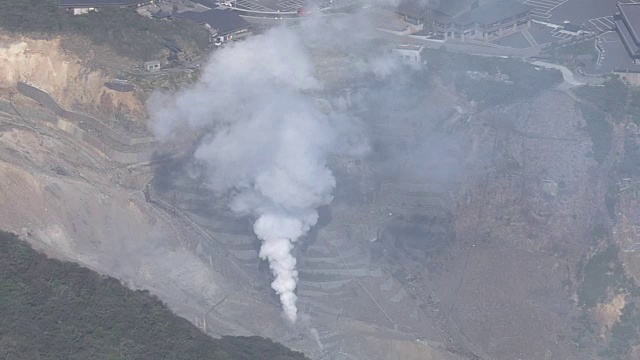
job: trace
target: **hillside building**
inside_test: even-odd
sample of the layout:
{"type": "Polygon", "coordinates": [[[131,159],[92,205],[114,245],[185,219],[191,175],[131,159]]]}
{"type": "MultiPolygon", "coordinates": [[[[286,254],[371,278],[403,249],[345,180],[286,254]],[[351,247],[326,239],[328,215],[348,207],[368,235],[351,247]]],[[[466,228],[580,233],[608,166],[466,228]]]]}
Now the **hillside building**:
{"type": "Polygon", "coordinates": [[[251,25],[234,11],[230,10],[213,9],[202,12],[190,11],[183,12],[178,14],[179,17],[195,22],[206,27],[211,32],[211,40],[218,45],[227,41],[241,39],[251,34],[251,25]]]}
{"type": "Polygon", "coordinates": [[[640,4],[632,3],[618,3],[617,5],[619,12],[614,17],[617,32],[619,35],[629,55],[636,63],[640,63],[640,4]]]}
{"type": "Polygon", "coordinates": [[[161,65],[160,61],[154,60],[156,61],[148,61],[143,63],[143,66],[146,71],[153,72],[158,71],[161,69],[161,65]]]}
{"type": "Polygon", "coordinates": [[[409,63],[422,64],[426,63],[426,61],[423,61],[422,54],[423,47],[419,45],[400,45],[391,49],[391,53],[399,57],[404,61],[409,63]]]}
{"type": "Polygon", "coordinates": [[[436,1],[432,2],[416,0],[404,0],[397,8],[396,12],[408,23],[422,25],[424,29],[437,37],[444,40],[455,39],[462,41],[469,40],[477,40],[490,41],[529,27],[531,19],[531,7],[513,0],[488,1],[472,0],[436,1]]]}

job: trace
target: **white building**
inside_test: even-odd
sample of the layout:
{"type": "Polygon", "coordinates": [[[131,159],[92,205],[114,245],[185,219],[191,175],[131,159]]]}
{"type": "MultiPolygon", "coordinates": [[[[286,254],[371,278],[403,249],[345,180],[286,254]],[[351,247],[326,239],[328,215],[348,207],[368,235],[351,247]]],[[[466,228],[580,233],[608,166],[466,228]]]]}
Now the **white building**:
{"type": "Polygon", "coordinates": [[[403,60],[412,63],[420,64],[424,64],[427,62],[423,60],[422,55],[423,46],[419,45],[400,45],[392,48],[392,53],[398,56],[403,60]]]}

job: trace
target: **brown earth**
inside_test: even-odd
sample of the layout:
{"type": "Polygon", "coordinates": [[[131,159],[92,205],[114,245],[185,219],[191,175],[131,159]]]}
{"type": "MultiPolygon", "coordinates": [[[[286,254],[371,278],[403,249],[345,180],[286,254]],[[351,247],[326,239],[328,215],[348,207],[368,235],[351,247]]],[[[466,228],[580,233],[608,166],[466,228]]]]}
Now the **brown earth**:
{"type": "MultiPolygon", "coordinates": [[[[0,207],[0,228],[15,231],[37,248],[53,256],[71,260],[119,279],[132,288],[144,288],[159,296],[175,311],[214,335],[258,335],[270,337],[316,358],[328,358],[324,347],[331,347],[332,358],[387,359],[584,359],[587,355],[570,340],[576,311],[578,261],[598,246],[592,235],[593,225],[606,217],[607,177],[590,157],[591,143],[574,99],[561,91],[549,91],[536,98],[511,107],[492,109],[467,117],[459,115],[445,125],[465,134],[464,175],[455,191],[445,195],[454,201],[452,226],[455,237],[446,249],[427,259],[395,249],[393,241],[372,243],[377,228],[399,210],[401,200],[371,192],[366,192],[363,206],[331,205],[337,219],[320,232],[318,243],[330,249],[317,257],[326,262],[347,263],[340,250],[357,250],[354,264],[377,250],[383,254],[359,270],[347,266],[349,283],[335,292],[349,295],[337,300],[330,292],[306,297],[319,307],[328,303],[336,309],[306,320],[300,328],[292,329],[282,321],[279,308],[263,275],[247,271],[258,268],[256,257],[248,267],[237,262],[221,239],[207,232],[184,211],[148,194],[148,186],[154,175],[146,164],[123,165],[112,162],[87,145],[37,121],[0,112],[0,203],[12,205],[0,207]],[[354,269],[368,274],[356,281],[354,269]]],[[[22,101],[15,93],[15,84],[20,80],[48,92],[67,109],[92,109],[108,117],[118,110],[138,119],[145,117],[144,105],[134,93],[117,93],[103,87],[110,78],[103,70],[89,70],[82,61],[61,51],[60,41],[0,37],[0,67],[9,70],[0,75],[0,91],[4,97],[22,101]]],[[[605,329],[615,325],[627,300],[620,294],[608,303],[598,305],[593,315],[605,329]]],[[[463,110],[473,108],[441,86],[432,101],[463,110]]],[[[630,246],[636,231],[630,220],[626,227],[618,226],[619,242],[630,246]]],[[[366,179],[368,165],[343,164],[343,171],[366,179]]],[[[624,255],[633,274],[640,273],[636,254],[624,255]]],[[[624,204],[628,216],[637,205],[630,197],[624,204]]],[[[300,260],[306,260],[321,247],[317,244],[300,260]]],[[[409,191],[406,202],[418,197],[409,191]]],[[[325,76],[340,77],[329,69],[325,76]]],[[[346,270],[332,267],[325,272],[346,270]]]]}
{"type": "Polygon", "coordinates": [[[88,70],[82,63],[87,59],[80,59],[63,51],[61,47],[62,39],[58,38],[51,40],[36,40],[28,38],[2,35],[0,39],[0,66],[3,70],[0,76],[0,92],[11,94],[17,82],[25,82],[41,89],[49,93],[64,107],[68,109],[84,108],[89,107],[98,112],[107,114],[117,112],[127,113],[136,118],[145,118],[145,105],[137,98],[135,93],[122,93],[105,88],[104,83],[113,78],[100,70],[88,70]]]}

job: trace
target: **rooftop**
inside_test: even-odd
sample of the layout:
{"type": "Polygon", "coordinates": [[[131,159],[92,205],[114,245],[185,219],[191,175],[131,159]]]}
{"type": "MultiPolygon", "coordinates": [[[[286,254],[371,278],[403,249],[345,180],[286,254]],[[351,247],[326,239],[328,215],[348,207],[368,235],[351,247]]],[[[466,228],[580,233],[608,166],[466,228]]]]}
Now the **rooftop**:
{"type": "Polygon", "coordinates": [[[490,25],[513,16],[529,12],[532,8],[528,6],[515,1],[507,0],[503,0],[484,5],[469,11],[453,19],[453,22],[459,25],[467,25],[471,24],[490,25]]]}
{"type": "Polygon", "coordinates": [[[59,7],[68,7],[66,8],[75,7],[95,7],[118,6],[125,6],[136,5],[147,2],[149,0],[58,0],[59,7]]]}
{"type": "Polygon", "coordinates": [[[203,12],[189,11],[179,13],[178,16],[195,22],[202,25],[207,24],[218,32],[219,35],[225,35],[240,30],[249,28],[250,24],[236,13],[231,10],[212,9],[203,12]]]}
{"type": "Polygon", "coordinates": [[[616,19],[615,22],[617,30],[619,34],[622,39],[625,46],[631,57],[636,57],[640,56],[640,48],[638,45],[638,43],[633,40],[632,35],[625,23],[623,23],[622,19],[616,19]]]}
{"type": "Polygon", "coordinates": [[[617,5],[624,20],[625,24],[627,24],[628,30],[633,39],[636,44],[640,44],[640,4],[632,3],[618,3],[617,5]]]}

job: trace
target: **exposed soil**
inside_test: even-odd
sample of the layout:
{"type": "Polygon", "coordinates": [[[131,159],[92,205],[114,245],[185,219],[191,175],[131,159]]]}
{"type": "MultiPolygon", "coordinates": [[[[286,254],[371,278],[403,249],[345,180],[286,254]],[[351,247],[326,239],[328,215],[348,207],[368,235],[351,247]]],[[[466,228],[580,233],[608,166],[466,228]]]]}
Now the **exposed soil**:
{"type": "MultiPolygon", "coordinates": [[[[16,93],[16,82],[25,82],[49,93],[63,109],[93,114],[108,127],[116,111],[142,121],[146,111],[136,94],[112,92],[103,85],[110,77],[97,70],[87,70],[80,61],[60,51],[58,41],[1,38],[0,66],[12,70],[0,75],[0,91],[6,101],[0,103],[0,203],[13,205],[0,208],[0,228],[17,232],[37,248],[53,256],[71,260],[124,281],[129,287],[149,289],[179,314],[216,336],[230,334],[268,336],[318,359],[584,359],[586,353],[571,342],[572,327],[579,316],[577,301],[579,262],[601,245],[593,235],[595,225],[608,226],[610,213],[606,201],[611,179],[590,155],[592,144],[574,98],[552,89],[531,100],[480,112],[438,79],[432,79],[430,93],[415,112],[425,118],[424,122],[411,121],[414,114],[392,121],[369,113],[373,136],[380,139],[379,157],[356,162],[332,158],[331,164],[339,181],[335,201],[324,210],[326,219],[298,249],[300,325],[293,329],[282,320],[278,302],[269,288],[269,271],[257,255],[258,241],[252,233],[249,220],[231,217],[222,198],[211,193],[181,164],[120,163],[76,135],[94,128],[61,126],[60,115],[16,93]],[[455,145],[433,157],[431,151],[455,132],[455,145]],[[426,143],[435,145],[408,152],[405,148],[426,143]]],[[[594,310],[603,327],[613,327],[627,302],[623,295],[601,304],[594,310]]],[[[319,74],[348,85],[352,79],[340,76],[341,59],[329,58],[319,66],[319,74]]],[[[620,228],[618,242],[628,244],[634,227],[620,228]]],[[[623,203],[628,219],[636,204],[630,196],[623,203]]]]}

